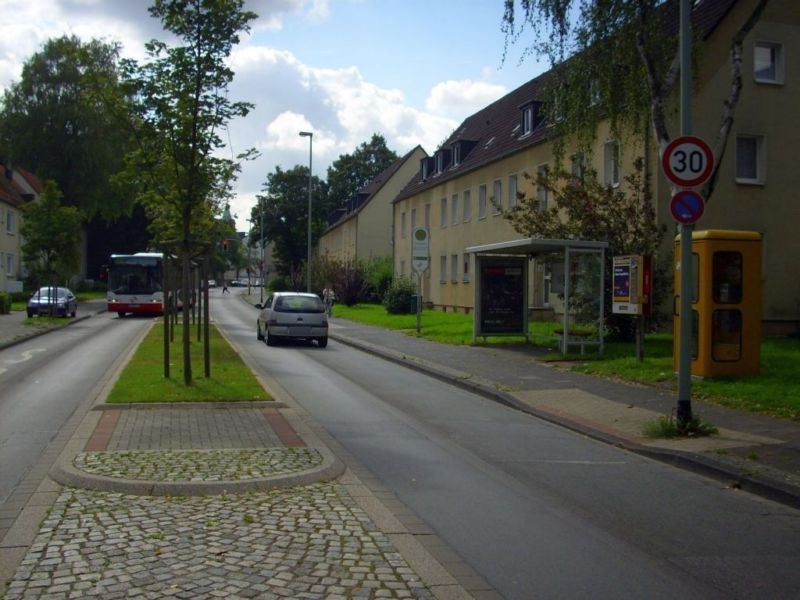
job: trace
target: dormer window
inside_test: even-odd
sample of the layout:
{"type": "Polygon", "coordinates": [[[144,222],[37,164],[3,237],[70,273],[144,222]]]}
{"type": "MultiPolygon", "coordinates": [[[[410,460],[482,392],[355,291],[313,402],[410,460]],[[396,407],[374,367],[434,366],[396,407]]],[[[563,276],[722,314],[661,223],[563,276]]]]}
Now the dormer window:
{"type": "Polygon", "coordinates": [[[458,166],[461,162],[461,144],[462,143],[458,142],[452,145],[452,157],[453,167],[458,166]]]}
{"type": "Polygon", "coordinates": [[[522,108],[522,136],[532,133],[533,129],[533,105],[528,105],[522,108]]]}
{"type": "Polygon", "coordinates": [[[431,172],[433,164],[433,160],[429,157],[425,157],[420,160],[421,170],[421,177],[422,181],[424,181],[431,176],[431,172]]]}
{"type": "Polygon", "coordinates": [[[450,161],[450,150],[440,150],[435,154],[436,173],[439,174],[443,172],[448,165],[450,161]]]}

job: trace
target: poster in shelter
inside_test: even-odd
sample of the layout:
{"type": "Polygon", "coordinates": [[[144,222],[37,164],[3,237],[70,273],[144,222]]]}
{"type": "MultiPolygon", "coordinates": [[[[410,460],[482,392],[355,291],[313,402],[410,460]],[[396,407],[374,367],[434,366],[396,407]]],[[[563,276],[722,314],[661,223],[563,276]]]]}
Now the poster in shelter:
{"type": "Polygon", "coordinates": [[[525,334],[525,272],[525,260],[509,258],[489,260],[482,262],[480,275],[481,279],[480,318],[479,328],[481,334],[525,334]]]}

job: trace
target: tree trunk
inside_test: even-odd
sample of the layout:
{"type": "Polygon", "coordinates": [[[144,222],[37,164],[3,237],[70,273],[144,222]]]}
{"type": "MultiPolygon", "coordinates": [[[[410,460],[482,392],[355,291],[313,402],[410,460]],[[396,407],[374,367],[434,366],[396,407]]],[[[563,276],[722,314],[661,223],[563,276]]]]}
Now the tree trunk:
{"type": "Polygon", "coordinates": [[[185,244],[182,253],[181,297],[183,306],[182,314],[183,316],[182,320],[183,326],[182,333],[184,382],[186,386],[190,386],[192,382],[191,354],[190,350],[191,338],[190,307],[192,289],[190,283],[191,259],[188,244],[185,244]]]}

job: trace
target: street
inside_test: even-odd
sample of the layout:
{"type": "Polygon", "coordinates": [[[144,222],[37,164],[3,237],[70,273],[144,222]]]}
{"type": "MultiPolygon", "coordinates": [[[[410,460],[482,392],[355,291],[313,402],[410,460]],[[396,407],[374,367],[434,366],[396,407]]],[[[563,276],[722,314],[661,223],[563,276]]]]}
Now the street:
{"type": "Polygon", "coordinates": [[[588,439],[332,341],[327,349],[296,345],[270,348],[255,339],[255,310],[233,297],[217,298],[212,306],[214,319],[265,377],[273,379],[440,535],[506,598],[557,597],[795,597],[800,589],[800,574],[795,567],[800,556],[800,523],[797,511],[722,486],[718,483],[588,439]]]}

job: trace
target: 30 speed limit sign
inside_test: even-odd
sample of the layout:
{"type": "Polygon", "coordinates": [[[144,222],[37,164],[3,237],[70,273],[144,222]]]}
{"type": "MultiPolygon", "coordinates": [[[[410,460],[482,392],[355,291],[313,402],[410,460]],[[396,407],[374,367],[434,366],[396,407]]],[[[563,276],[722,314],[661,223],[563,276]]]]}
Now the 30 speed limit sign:
{"type": "Polygon", "coordinates": [[[707,143],[701,139],[693,136],[681,136],[669,143],[662,157],[662,167],[667,178],[675,185],[686,187],[692,187],[704,183],[710,176],[713,169],[713,153],[707,143]]]}

